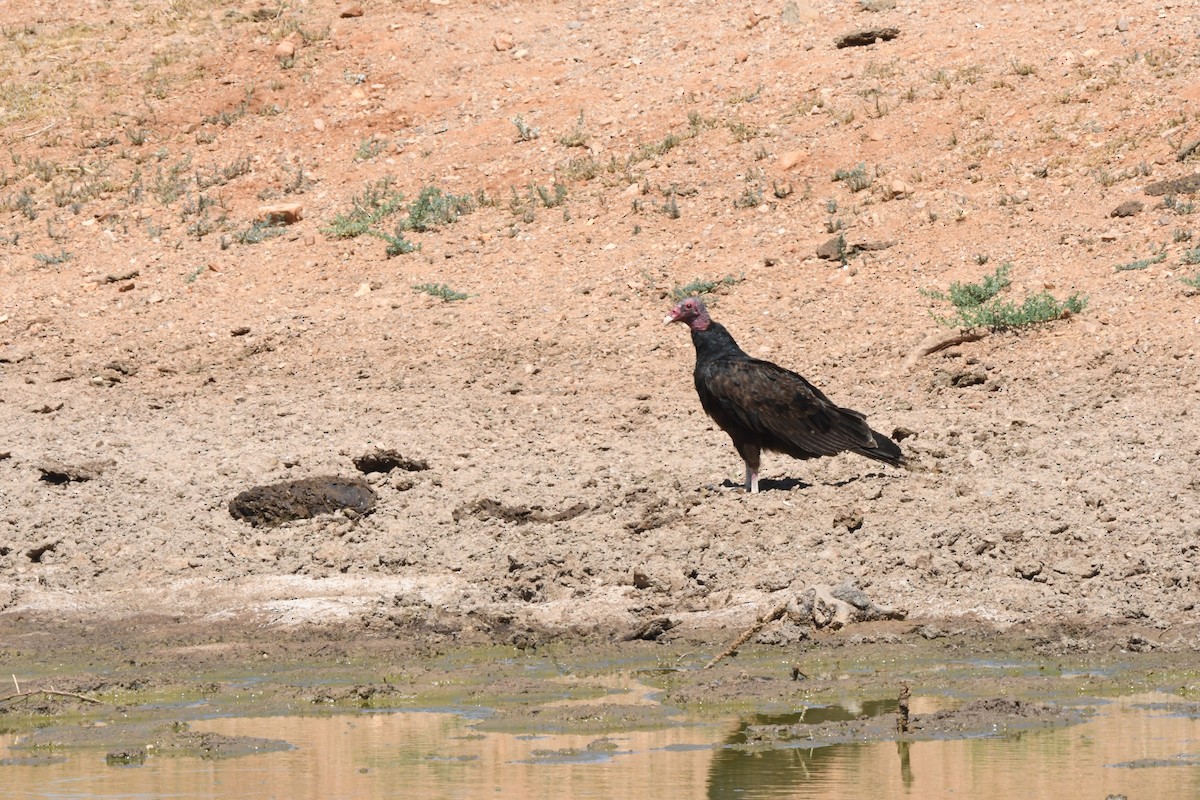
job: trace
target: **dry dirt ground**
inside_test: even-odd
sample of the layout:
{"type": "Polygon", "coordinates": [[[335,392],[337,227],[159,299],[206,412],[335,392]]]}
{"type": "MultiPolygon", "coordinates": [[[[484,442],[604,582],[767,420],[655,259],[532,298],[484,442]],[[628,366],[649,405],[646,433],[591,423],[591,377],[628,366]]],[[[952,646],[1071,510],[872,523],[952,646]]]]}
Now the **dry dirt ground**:
{"type": "Polygon", "coordinates": [[[13,637],[67,621],[179,620],[195,624],[314,625],[348,636],[415,630],[506,641],[549,635],[621,634],[656,618],[727,637],[790,595],[849,580],[918,623],[1065,632],[1075,642],[1102,626],[1141,647],[1196,648],[1200,574],[1200,415],[1197,410],[1200,227],[1195,184],[1153,187],[1200,171],[1200,7],[1183,2],[862,2],[666,3],[285,2],[262,5],[196,1],[12,3],[0,15],[0,618],[13,637]],[[741,463],[726,436],[703,415],[691,384],[692,347],[682,326],[662,326],[674,291],[698,279],[713,282],[709,304],[748,352],[791,367],[887,432],[905,428],[912,470],[891,469],[850,455],[810,463],[768,456],[760,495],[741,492],[741,463]],[[382,447],[429,466],[365,476],[378,495],[374,511],[254,527],[229,515],[228,501],[250,486],[321,475],[358,476],[351,459],[382,447]],[[915,356],[950,307],[927,294],[977,280],[1008,263],[1013,302],[1038,292],[1087,298],[1081,314],[915,356]],[[255,225],[262,206],[299,203],[302,220],[255,225]],[[895,27],[897,37],[839,49],[840,35],[895,27]],[[458,207],[458,218],[427,221],[416,201],[458,207]],[[466,294],[444,301],[416,285],[466,294]]]}

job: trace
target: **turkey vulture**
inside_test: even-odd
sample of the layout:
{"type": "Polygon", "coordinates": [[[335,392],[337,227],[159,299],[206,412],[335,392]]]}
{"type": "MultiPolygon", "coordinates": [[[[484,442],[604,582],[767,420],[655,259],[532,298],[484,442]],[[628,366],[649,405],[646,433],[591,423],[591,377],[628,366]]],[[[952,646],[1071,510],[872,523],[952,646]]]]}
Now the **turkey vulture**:
{"type": "Polygon", "coordinates": [[[664,323],[683,322],[689,326],[696,353],[694,381],[703,409],[731,437],[746,466],[745,489],[757,493],[761,450],[784,453],[798,459],[809,459],[849,451],[899,467],[905,459],[898,445],[885,435],[871,429],[862,413],[837,406],[802,376],[772,363],[746,355],[724,326],[712,320],[702,300],[693,296],[680,302],[665,319],[664,323]]]}

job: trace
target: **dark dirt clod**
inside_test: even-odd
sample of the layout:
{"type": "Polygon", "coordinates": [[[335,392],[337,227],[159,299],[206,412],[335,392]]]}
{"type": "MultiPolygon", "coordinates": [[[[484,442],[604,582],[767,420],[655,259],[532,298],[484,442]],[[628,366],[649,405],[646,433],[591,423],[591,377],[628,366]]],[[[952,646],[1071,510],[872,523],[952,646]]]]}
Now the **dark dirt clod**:
{"type": "Polygon", "coordinates": [[[105,759],[106,763],[111,766],[116,766],[136,764],[140,765],[145,762],[147,753],[144,748],[136,747],[134,748],[128,748],[112,751],[106,754],[105,759]]]}
{"type": "Polygon", "coordinates": [[[229,512],[234,518],[248,523],[255,527],[276,525],[288,521],[305,519],[346,509],[362,514],[368,513],[374,506],[377,496],[374,490],[358,479],[328,476],[309,478],[255,487],[242,492],[229,502],[229,512]]]}
{"type": "Polygon", "coordinates": [[[642,640],[653,641],[658,639],[669,630],[678,624],[668,617],[659,617],[646,622],[634,631],[623,637],[623,641],[642,640]]]}
{"type": "Polygon", "coordinates": [[[99,463],[70,465],[55,461],[46,461],[35,467],[42,473],[40,480],[47,483],[59,485],[71,482],[85,482],[94,479],[100,475],[106,465],[99,463]]]}
{"type": "Polygon", "coordinates": [[[844,35],[834,41],[837,48],[843,48],[874,45],[877,41],[888,41],[894,39],[900,35],[899,28],[885,28],[858,30],[844,35]]]}
{"type": "Polygon", "coordinates": [[[429,470],[429,464],[425,460],[408,458],[394,450],[380,450],[353,458],[353,463],[356,469],[363,473],[388,473],[396,469],[412,472],[429,470]]]}
{"type": "Polygon", "coordinates": [[[1192,175],[1179,178],[1157,181],[1147,185],[1144,190],[1147,195],[1154,196],[1160,196],[1180,194],[1192,194],[1200,192],[1200,172],[1192,175]]]}
{"type": "Polygon", "coordinates": [[[863,514],[861,510],[857,508],[843,508],[835,512],[833,520],[833,528],[844,527],[848,532],[853,532],[862,527],[864,520],[863,514]]]}
{"type": "Polygon", "coordinates": [[[474,517],[482,520],[498,519],[519,524],[529,522],[559,522],[569,520],[579,516],[590,509],[586,503],[577,503],[559,512],[551,513],[538,506],[510,506],[490,498],[484,498],[472,503],[457,507],[452,514],[453,519],[457,522],[469,517],[474,517]]]}

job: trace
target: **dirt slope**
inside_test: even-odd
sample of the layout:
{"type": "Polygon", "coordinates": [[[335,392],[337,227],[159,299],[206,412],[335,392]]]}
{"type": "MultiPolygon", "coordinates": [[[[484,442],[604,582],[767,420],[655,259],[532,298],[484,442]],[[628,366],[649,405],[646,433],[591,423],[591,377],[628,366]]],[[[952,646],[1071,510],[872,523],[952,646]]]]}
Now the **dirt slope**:
{"type": "Polygon", "coordinates": [[[4,7],[0,131],[8,154],[0,170],[0,610],[24,620],[161,613],[198,621],[247,616],[272,623],[325,622],[384,633],[409,624],[505,637],[515,628],[620,631],[660,614],[705,627],[740,626],[788,592],[853,579],[876,600],[907,608],[912,616],[1042,626],[1073,618],[1171,628],[1192,618],[1200,591],[1200,420],[1196,408],[1200,298],[1184,280],[1200,274],[1195,191],[1146,192],[1200,170],[1200,14],[1187,4],[872,2],[726,4],[303,2],[264,7],[206,3],[17,3],[4,7]],[[904,428],[913,471],[892,470],[853,456],[804,463],[768,456],[760,496],[740,492],[741,461],[698,407],[686,332],[660,324],[676,287],[725,277],[709,304],[747,351],[794,368],[883,431],[904,428]],[[227,501],[250,485],[323,474],[356,475],[350,459],[379,447],[429,462],[430,470],[368,476],[379,496],[375,512],[254,528],[229,516],[227,501]],[[980,279],[1007,262],[1014,302],[1036,292],[1086,297],[1086,310],[1070,318],[910,357],[950,308],[922,293],[980,279]],[[459,218],[438,225],[410,212],[424,189],[427,202],[459,198],[459,218]],[[298,202],[303,219],[287,226],[254,225],[260,206],[298,202]],[[838,49],[839,35],[893,27],[897,38],[838,49]],[[373,233],[343,237],[357,196],[373,233]],[[425,283],[468,295],[451,303],[412,288],[425,283]],[[80,480],[47,483],[40,468],[56,464],[80,480]],[[815,252],[840,233],[842,259],[815,252]]]}

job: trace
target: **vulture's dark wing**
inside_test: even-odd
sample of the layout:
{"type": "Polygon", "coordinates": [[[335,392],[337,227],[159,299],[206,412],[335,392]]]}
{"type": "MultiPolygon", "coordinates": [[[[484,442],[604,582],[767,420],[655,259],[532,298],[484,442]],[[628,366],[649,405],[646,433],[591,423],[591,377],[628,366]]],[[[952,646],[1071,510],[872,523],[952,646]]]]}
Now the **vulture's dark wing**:
{"type": "Polygon", "coordinates": [[[785,453],[797,458],[831,456],[846,450],[859,450],[876,446],[871,430],[861,413],[836,406],[802,376],[767,361],[747,358],[716,360],[696,368],[696,383],[704,409],[737,441],[741,439],[755,442],[764,448],[785,453]]]}

